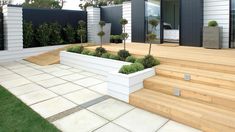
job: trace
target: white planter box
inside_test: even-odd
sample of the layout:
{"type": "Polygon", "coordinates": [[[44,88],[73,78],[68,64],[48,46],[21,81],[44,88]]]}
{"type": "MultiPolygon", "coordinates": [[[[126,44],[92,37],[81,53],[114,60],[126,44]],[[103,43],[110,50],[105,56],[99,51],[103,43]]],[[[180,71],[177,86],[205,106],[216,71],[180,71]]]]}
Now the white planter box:
{"type": "Polygon", "coordinates": [[[132,74],[127,75],[116,72],[110,72],[108,76],[108,94],[113,97],[129,103],[129,95],[134,92],[143,88],[143,81],[146,79],[155,75],[155,68],[150,68],[142,71],[137,72],[132,74]]]}
{"type": "Polygon", "coordinates": [[[82,69],[88,71],[103,75],[109,75],[109,72],[115,72],[117,73],[123,65],[128,65],[132,63],[120,61],[116,60],[114,60],[98,57],[85,55],[74,53],[63,51],[61,51],[60,54],[60,63],[66,65],[73,67],[82,69]]]}

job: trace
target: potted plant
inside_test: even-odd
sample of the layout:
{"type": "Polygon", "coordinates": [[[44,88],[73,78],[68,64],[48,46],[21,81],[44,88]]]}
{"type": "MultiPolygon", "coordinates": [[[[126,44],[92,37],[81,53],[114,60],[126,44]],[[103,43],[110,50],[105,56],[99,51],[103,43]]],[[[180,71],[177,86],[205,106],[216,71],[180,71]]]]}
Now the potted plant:
{"type": "Polygon", "coordinates": [[[218,28],[218,23],[215,21],[209,21],[208,26],[203,28],[203,46],[204,48],[219,49],[221,48],[221,44],[220,33],[221,28],[219,26],[218,28]]]}

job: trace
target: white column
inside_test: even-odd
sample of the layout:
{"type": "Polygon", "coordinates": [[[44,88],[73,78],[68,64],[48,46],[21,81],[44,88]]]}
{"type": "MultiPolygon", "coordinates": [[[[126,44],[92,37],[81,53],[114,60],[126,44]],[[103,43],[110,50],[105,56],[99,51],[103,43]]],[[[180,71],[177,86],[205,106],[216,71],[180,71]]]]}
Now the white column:
{"type": "Polygon", "coordinates": [[[222,28],[221,32],[222,31],[221,35],[222,45],[223,48],[229,48],[229,22],[230,18],[229,16],[230,4],[230,0],[204,0],[204,26],[207,26],[209,21],[212,20],[214,20],[218,22],[219,27],[223,27],[222,28]]]}
{"type": "Polygon", "coordinates": [[[127,32],[129,36],[127,40],[125,41],[129,42],[132,42],[132,21],[131,16],[132,18],[131,11],[132,13],[131,8],[131,2],[124,2],[122,8],[123,18],[128,20],[128,24],[126,26],[126,34],[127,32]]]}
{"type": "Polygon", "coordinates": [[[88,7],[87,10],[87,22],[88,28],[87,26],[88,30],[87,28],[88,32],[88,42],[95,43],[95,38],[97,37],[97,33],[95,33],[94,29],[96,29],[92,26],[97,25],[98,25],[98,24],[100,20],[101,13],[100,12],[100,8],[88,7]]]}
{"type": "Polygon", "coordinates": [[[22,50],[23,48],[23,22],[22,7],[17,6],[13,6],[5,5],[3,7],[4,32],[5,49],[8,50],[22,50]]]}

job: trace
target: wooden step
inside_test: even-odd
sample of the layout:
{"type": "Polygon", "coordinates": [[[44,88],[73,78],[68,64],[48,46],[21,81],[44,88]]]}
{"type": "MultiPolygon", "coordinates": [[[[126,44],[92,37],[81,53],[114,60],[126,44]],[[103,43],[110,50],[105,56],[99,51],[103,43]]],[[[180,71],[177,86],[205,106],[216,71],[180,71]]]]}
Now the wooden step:
{"type": "Polygon", "coordinates": [[[167,117],[171,119],[202,130],[202,131],[209,132],[234,132],[235,130],[235,113],[231,111],[222,109],[207,105],[187,100],[158,92],[151,90],[146,89],[142,89],[130,95],[130,104],[141,108],[161,115],[167,117]]]}
{"type": "Polygon", "coordinates": [[[218,72],[211,71],[198,69],[184,67],[178,66],[165,65],[163,64],[156,67],[157,76],[158,75],[163,76],[180,79],[183,80],[185,75],[186,74],[190,74],[191,78],[190,82],[194,82],[204,84],[213,86],[218,87],[231,89],[235,89],[235,74],[231,74],[218,72]]]}
{"type": "Polygon", "coordinates": [[[193,61],[193,58],[192,61],[182,60],[173,59],[167,58],[159,58],[161,62],[161,64],[165,64],[169,65],[185,67],[199,69],[213,71],[225,73],[231,74],[235,74],[235,68],[234,66],[226,65],[227,64],[223,65],[208,63],[206,63],[193,61]]]}
{"type": "Polygon", "coordinates": [[[210,104],[213,104],[217,106],[222,106],[225,108],[235,109],[235,90],[225,89],[206,85],[194,83],[186,81],[179,80],[166,77],[158,76],[154,76],[144,81],[144,88],[171,95],[179,96],[179,97],[191,100],[200,101],[210,104]],[[180,91],[179,95],[175,95],[177,91],[177,90],[180,91]]]}

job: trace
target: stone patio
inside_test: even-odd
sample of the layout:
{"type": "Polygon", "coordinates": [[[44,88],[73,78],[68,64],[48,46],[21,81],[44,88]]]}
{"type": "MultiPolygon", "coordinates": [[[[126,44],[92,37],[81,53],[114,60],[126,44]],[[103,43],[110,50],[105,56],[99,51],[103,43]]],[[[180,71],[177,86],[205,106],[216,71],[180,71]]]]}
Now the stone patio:
{"type": "Polygon", "coordinates": [[[6,88],[43,117],[55,125],[64,132],[72,132],[76,131],[81,132],[88,132],[92,131],[97,132],[153,132],[199,132],[199,130],[189,127],[152,113],[134,107],[121,101],[112,98],[107,95],[107,88],[106,77],[78,69],[59,64],[48,66],[39,66],[22,60],[13,62],[0,63],[0,84],[6,88]]]}

